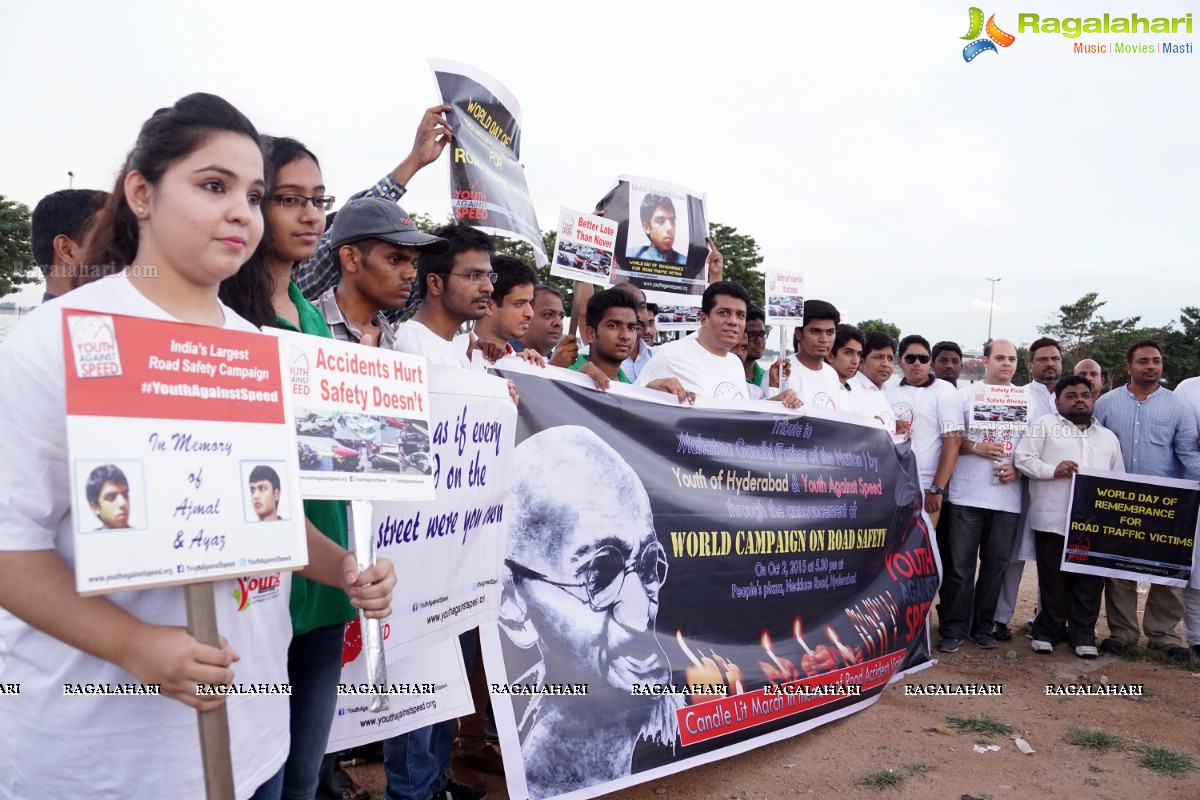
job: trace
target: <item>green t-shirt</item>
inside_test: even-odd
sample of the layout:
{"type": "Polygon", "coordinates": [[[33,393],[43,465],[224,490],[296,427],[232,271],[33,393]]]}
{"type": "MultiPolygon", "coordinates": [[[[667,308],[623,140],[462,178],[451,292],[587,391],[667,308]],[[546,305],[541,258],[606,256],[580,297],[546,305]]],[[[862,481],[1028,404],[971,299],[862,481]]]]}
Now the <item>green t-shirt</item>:
{"type": "MultiPolygon", "coordinates": [[[[321,627],[346,623],[353,620],[358,613],[343,590],[314,582],[295,575],[292,581],[290,609],[294,634],[299,635],[321,627]]],[[[318,500],[305,500],[303,504],[306,518],[327,537],[344,548],[348,547],[348,509],[345,501],[318,500]]],[[[321,312],[303,296],[295,283],[291,282],[288,290],[289,298],[298,310],[300,321],[300,332],[328,338],[332,336],[321,312]]],[[[285,319],[277,317],[278,324],[285,329],[295,331],[295,327],[285,319]]]]}
{"type": "Polygon", "coordinates": [[[764,376],[766,375],[766,371],[756,362],[753,366],[753,372],[752,376],[747,382],[757,386],[762,386],[764,376]]]}
{"type": "MultiPolygon", "coordinates": [[[[579,355],[575,363],[572,364],[568,369],[577,371],[583,367],[588,361],[588,356],[584,355],[579,355]]],[[[619,382],[627,384],[631,384],[631,382],[622,370],[618,369],[617,380],[619,382]]]]}

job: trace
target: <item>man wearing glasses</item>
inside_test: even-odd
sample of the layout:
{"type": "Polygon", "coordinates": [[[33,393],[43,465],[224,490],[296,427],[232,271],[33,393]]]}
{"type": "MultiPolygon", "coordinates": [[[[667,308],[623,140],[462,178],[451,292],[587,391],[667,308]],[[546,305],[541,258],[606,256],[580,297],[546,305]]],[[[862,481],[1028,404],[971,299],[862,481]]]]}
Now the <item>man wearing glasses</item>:
{"type": "Polygon", "coordinates": [[[470,368],[470,344],[456,340],[456,335],[464,322],[480,320],[487,312],[497,277],[490,263],[494,252],[494,241],[485,233],[469,226],[458,224],[449,224],[435,231],[436,237],[448,241],[448,247],[441,252],[424,252],[418,260],[417,279],[422,302],[413,318],[399,326],[393,346],[393,350],[425,355],[431,363],[470,368]]]}
{"type": "Polygon", "coordinates": [[[514,455],[513,493],[506,507],[507,547],[499,626],[513,645],[531,653],[532,668],[509,682],[537,686],[587,684],[586,696],[536,694],[524,709],[515,706],[529,795],[534,799],[576,790],[630,775],[637,741],[664,746],[675,742],[674,714],[666,713],[680,705],[675,697],[631,696],[634,686],[669,684],[672,670],[656,636],[655,621],[668,570],[665,551],[656,536],[648,495],[636,473],[620,455],[593,432],[581,426],[559,426],[526,438],[514,455]],[[582,495],[575,491],[580,475],[587,475],[591,489],[582,495]]]}
{"type": "Polygon", "coordinates": [[[339,211],[330,231],[331,247],[340,266],[340,281],[320,297],[316,304],[323,314],[334,338],[392,349],[394,338],[392,327],[381,311],[386,308],[403,308],[411,293],[416,271],[415,262],[419,254],[444,252],[450,246],[446,240],[420,232],[404,210],[397,205],[381,198],[369,197],[350,201],[339,211]]]}
{"type": "MultiPolygon", "coordinates": [[[[424,355],[431,364],[471,368],[470,351],[476,344],[456,335],[464,322],[480,320],[488,310],[497,276],[491,265],[495,245],[490,236],[471,226],[452,223],[435,230],[435,237],[448,243],[444,249],[423,251],[417,261],[418,290],[422,301],[415,315],[397,328],[393,350],[424,355]]],[[[485,798],[487,792],[462,785],[444,775],[451,766],[451,753],[458,725],[457,720],[447,720],[384,740],[384,764],[388,797],[485,798]]],[[[466,674],[471,676],[477,655],[478,634],[473,630],[460,636],[466,674]]]]}
{"type": "Polygon", "coordinates": [[[920,335],[909,335],[902,339],[899,347],[903,377],[897,384],[886,387],[885,392],[897,421],[908,424],[911,433],[912,449],[917,462],[920,481],[925,493],[925,508],[935,528],[940,514],[944,490],[956,465],[963,428],[962,403],[955,389],[947,382],[936,378],[931,371],[931,353],[928,341],[920,335]]]}
{"type": "Polygon", "coordinates": [[[762,357],[765,348],[767,335],[764,308],[751,303],[747,312],[745,332],[747,345],[744,362],[746,382],[762,390],[764,397],[769,388],[769,381],[768,372],[758,362],[762,357]]]}

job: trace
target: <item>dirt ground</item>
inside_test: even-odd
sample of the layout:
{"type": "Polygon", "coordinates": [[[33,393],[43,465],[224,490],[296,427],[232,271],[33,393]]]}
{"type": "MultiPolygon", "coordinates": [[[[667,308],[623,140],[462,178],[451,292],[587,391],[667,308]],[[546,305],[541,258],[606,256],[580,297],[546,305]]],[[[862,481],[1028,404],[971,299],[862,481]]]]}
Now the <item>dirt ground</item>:
{"type": "MultiPolygon", "coordinates": [[[[1063,643],[1049,656],[1033,654],[1027,637],[1019,635],[993,650],[980,650],[967,640],[956,654],[942,654],[938,664],[889,687],[871,708],[782,742],[604,796],[612,800],[752,800],[797,797],[895,798],[968,800],[1035,799],[1062,795],[1071,798],[1161,798],[1165,800],[1200,800],[1200,662],[1181,666],[1144,652],[1135,657],[1102,655],[1097,660],[1082,661],[1063,643]],[[1045,684],[1144,684],[1144,697],[1047,697],[1045,684]],[[904,684],[1003,683],[1001,697],[905,696],[904,684]],[[1148,748],[1162,748],[1190,757],[1196,768],[1171,776],[1140,766],[1148,748]],[[1069,729],[1101,730],[1121,737],[1123,748],[1103,752],[1067,743],[1069,729]],[[983,717],[1012,726],[1012,734],[957,733],[947,720],[952,717],[983,717]],[[1026,755],[1016,748],[1012,735],[1022,735],[1036,752],[1026,755]],[[999,751],[976,752],[976,745],[999,745],[999,751]]],[[[1031,563],[1026,571],[1014,624],[1032,618],[1037,580],[1031,563]]],[[[378,798],[383,798],[383,772],[380,764],[349,768],[351,773],[378,798]]],[[[508,800],[502,777],[489,782],[490,800],[508,800]]],[[[1101,639],[1107,633],[1103,612],[1098,626],[1101,639]]]]}

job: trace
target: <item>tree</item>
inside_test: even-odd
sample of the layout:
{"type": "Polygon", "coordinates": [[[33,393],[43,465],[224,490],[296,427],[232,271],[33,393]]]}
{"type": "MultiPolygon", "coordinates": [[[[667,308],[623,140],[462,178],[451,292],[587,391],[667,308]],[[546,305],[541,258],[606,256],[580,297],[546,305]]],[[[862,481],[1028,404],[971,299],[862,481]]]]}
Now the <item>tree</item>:
{"type": "Polygon", "coordinates": [[[1160,344],[1163,346],[1164,374],[1168,387],[1173,388],[1182,380],[1200,374],[1200,308],[1192,305],[1181,309],[1179,320],[1171,323],[1160,344]]]}
{"type": "Polygon", "coordinates": [[[1039,327],[1039,332],[1057,339],[1062,347],[1064,371],[1070,371],[1079,360],[1090,358],[1098,362],[1107,374],[1109,387],[1123,385],[1129,378],[1124,366],[1126,351],[1130,344],[1144,338],[1161,339],[1168,329],[1139,327],[1140,317],[1112,320],[1102,317],[1099,312],[1107,301],[1098,301],[1098,293],[1091,292],[1074,303],[1060,306],[1057,318],[1039,327]]]}
{"type": "Polygon", "coordinates": [[[18,286],[38,282],[39,273],[33,258],[31,244],[30,211],[26,205],[8,199],[0,194],[0,296],[5,296],[15,291],[18,286]]]}
{"type": "Polygon", "coordinates": [[[737,228],[714,222],[710,224],[709,233],[724,260],[724,279],[734,281],[742,285],[749,293],[753,302],[760,306],[765,306],[765,275],[761,268],[763,259],[756,241],[750,235],[738,233],[737,228]]]}
{"type": "Polygon", "coordinates": [[[875,331],[880,331],[890,336],[894,341],[898,342],[901,338],[901,329],[897,325],[885,322],[880,319],[873,319],[861,322],[856,326],[865,334],[875,331]]]}

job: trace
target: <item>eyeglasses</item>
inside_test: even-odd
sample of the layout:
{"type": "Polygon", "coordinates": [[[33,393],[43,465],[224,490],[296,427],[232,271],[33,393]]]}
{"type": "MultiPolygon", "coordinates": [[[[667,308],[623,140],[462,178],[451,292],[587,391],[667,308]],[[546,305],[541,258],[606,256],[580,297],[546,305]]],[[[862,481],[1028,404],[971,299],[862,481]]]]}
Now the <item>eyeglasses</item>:
{"type": "Polygon", "coordinates": [[[527,579],[540,581],[558,587],[582,602],[588,603],[594,611],[605,611],[615,605],[623,588],[625,575],[635,571],[648,594],[653,600],[665,582],[667,574],[667,562],[664,548],[657,542],[653,542],[643,549],[637,558],[626,559],[621,551],[610,545],[603,546],[597,549],[582,574],[583,583],[564,583],[551,580],[546,576],[508,559],[503,563],[515,573],[527,579]],[[571,589],[585,589],[586,595],[582,597],[571,589]]]}
{"type": "Polygon", "coordinates": [[[492,284],[496,283],[498,279],[498,274],[494,271],[486,272],[478,270],[467,273],[457,273],[449,271],[439,273],[448,276],[454,276],[463,277],[468,281],[476,283],[485,281],[492,284]]]}
{"type": "Polygon", "coordinates": [[[286,209],[300,210],[306,207],[310,201],[314,207],[327,211],[331,210],[335,202],[335,197],[327,195],[310,197],[294,194],[273,195],[271,200],[286,209]]]}
{"type": "Polygon", "coordinates": [[[747,338],[751,340],[762,340],[767,338],[767,334],[764,330],[763,332],[747,332],[747,338]]]}
{"type": "Polygon", "coordinates": [[[911,365],[918,362],[922,364],[926,364],[930,362],[931,358],[929,354],[907,354],[902,357],[904,362],[911,365]]]}

